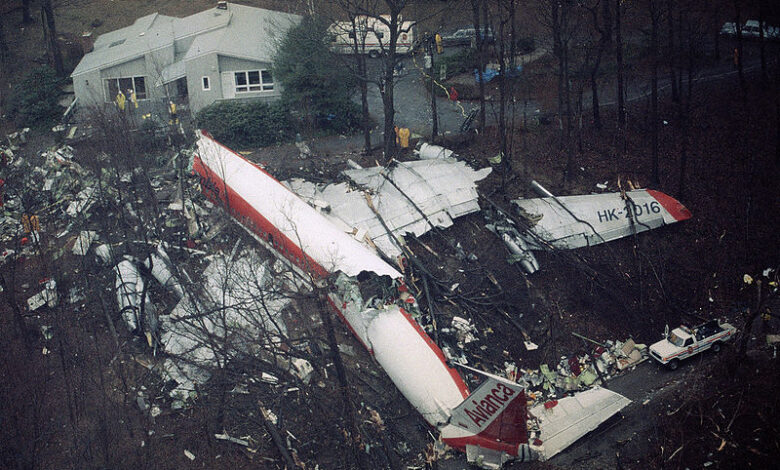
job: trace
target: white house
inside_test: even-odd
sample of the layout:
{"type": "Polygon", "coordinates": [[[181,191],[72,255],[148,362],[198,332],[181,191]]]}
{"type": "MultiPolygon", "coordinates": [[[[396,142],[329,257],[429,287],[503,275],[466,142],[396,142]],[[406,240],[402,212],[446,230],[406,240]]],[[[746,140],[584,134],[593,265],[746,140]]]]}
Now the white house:
{"type": "Polygon", "coordinates": [[[280,96],[280,86],[274,80],[271,70],[272,57],[278,43],[290,27],[300,22],[301,16],[225,2],[220,2],[216,7],[184,18],[176,18],[155,13],[138,19],[130,26],[101,35],[95,42],[93,51],[85,55],[72,73],[75,94],[80,107],[112,105],[120,89],[126,96],[129,90],[135,93],[139,106],[145,111],[172,99],[180,104],[188,104],[193,113],[218,100],[249,99],[274,100],[280,96]]]}

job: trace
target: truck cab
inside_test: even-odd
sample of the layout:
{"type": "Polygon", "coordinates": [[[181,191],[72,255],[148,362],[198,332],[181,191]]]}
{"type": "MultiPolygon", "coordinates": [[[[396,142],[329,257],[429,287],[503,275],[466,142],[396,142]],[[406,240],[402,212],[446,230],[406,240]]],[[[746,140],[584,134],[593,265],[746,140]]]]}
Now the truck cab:
{"type": "Polygon", "coordinates": [[[680,361],[711,348],[715,352],[720,351],[723,342],[727,341],[734,337],[737,328],[728,323],[721,323],[716,319],[692,328],[681,325],[665,335],[664,339],[653,344],[650,348],[650,355],[657,361],[673,370],[678,369],[680,361]]]}

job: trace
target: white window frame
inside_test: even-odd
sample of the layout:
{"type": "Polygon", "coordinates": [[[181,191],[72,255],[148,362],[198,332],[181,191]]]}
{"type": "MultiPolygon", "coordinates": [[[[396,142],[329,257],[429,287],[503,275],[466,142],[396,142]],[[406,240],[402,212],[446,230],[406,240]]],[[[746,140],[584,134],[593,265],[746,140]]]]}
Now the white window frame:
{"type": "Polygon", "coordinates": [[[210,81],[210,77],[208,76],[203,76],[201,79],[202,90],[205,91],[209,91],[211,90],[210,81]]]}
{"type": "Polygon", "coordinates": [[[273,93],[275,85],[271,71],[267,69],[257,69],[253,70],[244,70],[232,71],[234,87],[236,95],[247,93],[273,93]],[[250,83],[249,76],[250,73],[257,73],[258,77],[258,82],[254,83],[250,83]],[[245,84],[238,84],[238,74],[243,74],[245,84]],[[263,77],[263,73],[267,73],[271,78],[271,82],[264,82],[263,77]]]}
{"type": "MultiPolygon", "coordinates": [[[[116,96],[108,96],[110,88],[107,83],[109,81],[115,81],[117,89],[119,90],[119,80],[131,79],[132,88],[136,95],[137,101],[144,101],[149,100],[149,89],[148,91],[146,76],[131,76],[129,77],[109,77],[103,79],[105,98],[105,102],[108,103],[115,101],[116,96]],[[143,79],[144,83],[144,92],[145,96],[143,98],[139,97],[136,88],[136,79],[143,79]]],[[[122,89],[121,90],[124,94],[126,90],[122,89]]],[[[127,96],[128,100],[131,97],[127,96]]]]}

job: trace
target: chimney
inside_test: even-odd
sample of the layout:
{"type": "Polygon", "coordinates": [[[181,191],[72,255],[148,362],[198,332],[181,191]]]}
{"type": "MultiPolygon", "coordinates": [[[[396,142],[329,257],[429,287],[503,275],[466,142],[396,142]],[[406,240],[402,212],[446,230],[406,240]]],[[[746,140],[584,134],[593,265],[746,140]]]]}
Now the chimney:
{"type": "Polygon", "coordinates": [[[227,10],[227,1],[218,1],[217,4],[217,9],[223,10],[227,10]]]}

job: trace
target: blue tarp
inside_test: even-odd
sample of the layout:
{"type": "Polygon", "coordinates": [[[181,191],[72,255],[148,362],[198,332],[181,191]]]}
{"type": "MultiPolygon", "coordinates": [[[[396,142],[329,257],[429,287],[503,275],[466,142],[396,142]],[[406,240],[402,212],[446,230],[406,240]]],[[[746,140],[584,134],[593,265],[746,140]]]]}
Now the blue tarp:
{"type": "MultiPolygon", "coordinates": [[[[499,75],[499,71],[489,67],[481,74],[485,83],[489,82],[493,79],[499,75]]],[[[518,65],[514,70],[509,70],[507,75],[511,78],[519,76],[522,71],[522,65],[518,65]]],[[[475,82],[480,83],[480,78],[478,69],[474,69],[475,82]]]]}

